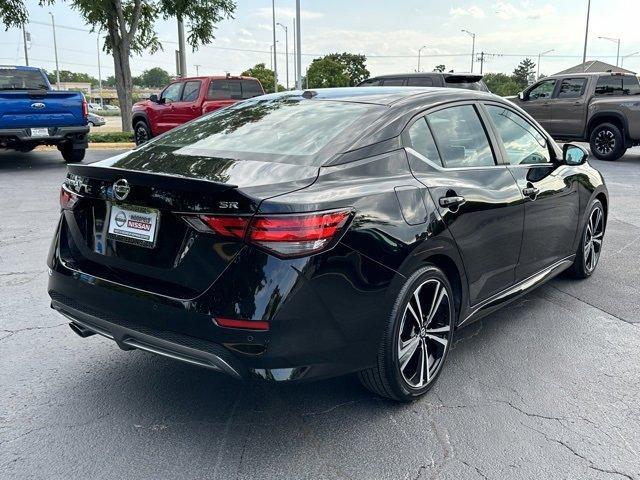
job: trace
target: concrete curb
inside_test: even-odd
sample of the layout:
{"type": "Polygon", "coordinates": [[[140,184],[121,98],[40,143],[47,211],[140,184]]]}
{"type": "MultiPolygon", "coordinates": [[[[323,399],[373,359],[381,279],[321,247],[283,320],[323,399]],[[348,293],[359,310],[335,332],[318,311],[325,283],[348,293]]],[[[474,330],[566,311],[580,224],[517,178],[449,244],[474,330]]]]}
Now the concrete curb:
{"type": "MultiPolygon", "coordinates": [[[[131,149],[135,147],[135,143],[89,143],[89,150],[127,150],[131,149]]],[[[39,146],[36,150],[53,151],[58,149],[54,146],[39,146]]]]}

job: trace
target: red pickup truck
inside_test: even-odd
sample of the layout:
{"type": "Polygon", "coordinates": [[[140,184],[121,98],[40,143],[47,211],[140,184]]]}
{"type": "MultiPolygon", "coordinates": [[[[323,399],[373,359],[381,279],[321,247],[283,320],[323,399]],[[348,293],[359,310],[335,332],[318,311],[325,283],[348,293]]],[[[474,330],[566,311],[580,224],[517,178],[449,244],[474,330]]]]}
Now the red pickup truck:
{"type": "Polygon", "coordinates": [[[265,94],[264,90],[260,82],[253,77],[235,76],[221,76],[181,78],[170,84],[164,89],[160,95],[153,95],[147,100],[134,104],[132,110],[132,124],[136,144],[140,145],[154,137],[200,116],[243,100],[265,94]]]}

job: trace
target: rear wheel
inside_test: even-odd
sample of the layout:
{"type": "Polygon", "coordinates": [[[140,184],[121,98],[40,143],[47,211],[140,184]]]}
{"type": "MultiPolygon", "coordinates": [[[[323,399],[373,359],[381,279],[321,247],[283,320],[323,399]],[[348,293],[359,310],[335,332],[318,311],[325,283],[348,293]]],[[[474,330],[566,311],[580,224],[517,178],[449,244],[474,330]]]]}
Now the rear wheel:
{"type": "Polygon", "coordinates": [[[136,145],[141,145],[149,141],[152,137],[151,129],[145,120],[141,120],[135,123],[134,130],[134,137],[136,145]]]}
{"type": "Polygon", "coordinates": [[[66,163],[77,163],[82,161],[85,157],[86,149],[74,149],[72,144],[68,144],[63,146],[59,148],[62,155],[66,163]]]}
{"type": "Polygon", "coordinates": [[[434,265],[427,265],[413,274],[402,289],[393,307],[384,336],[380,344],[376,365],[359,373],[359,377],[364,386],[376,394],[399,401],[407,402],[415,399],[426,393],[434,384],[440,373],[451,346],[455,315],[451,286],[445,274],[434,265]]]}
{"type": "Polygon", "coordinates": [[[625,154],[626,150],[622,133],[616,125],[609,123],[604,123],[593,129],[590,138],[590,147],[593,154],[597,159],[611,161],[619,159],[625,154]]]}
{"type": "Polygon", "coordinates": [[[577,250],[574,263],[568,272],[574,277],[583,279],[588,278],[594,272],[599,260],[601,252],[604,234],[605,220],[603,205],[599,200],[595,200],[591,206],[588,218],[583,230],[580,243],[577,250]]]}

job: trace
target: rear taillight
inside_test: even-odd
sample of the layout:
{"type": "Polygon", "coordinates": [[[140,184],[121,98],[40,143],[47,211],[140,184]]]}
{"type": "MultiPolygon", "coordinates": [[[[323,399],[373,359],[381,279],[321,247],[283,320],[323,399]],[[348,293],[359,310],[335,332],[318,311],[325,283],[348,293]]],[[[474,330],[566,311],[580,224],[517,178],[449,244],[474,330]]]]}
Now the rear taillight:
{"type": "Polygon", "coordinates": [[[84,117],[87,118],[89,113],[88,104],[86,101],[83,101],[82,106],[82,112],[84,117]]]}
{"type": "Polygon", "coordinates": [[[69,190],[63,186],[60,192],[60,206],[62,210],[68,209],[72,209],[78,201],[79,197],[77,194],[69,190]]]}
{"type": "MultiPolygon", "coordinates": [[[[211,216],[203,215],[198,218],[211,230],[221,237],[233,239],[243,239],[248,243],[258,246],[280,257],[292,258],[304,256],[319,252],[335,245],[344,231],[352,214],[352,210],[342,210],[304,214],[284,214],[280,215],[248,217],[238,216],[211,216]]],[[[188,222],[193,225],[192,221],[188,222]]]]}

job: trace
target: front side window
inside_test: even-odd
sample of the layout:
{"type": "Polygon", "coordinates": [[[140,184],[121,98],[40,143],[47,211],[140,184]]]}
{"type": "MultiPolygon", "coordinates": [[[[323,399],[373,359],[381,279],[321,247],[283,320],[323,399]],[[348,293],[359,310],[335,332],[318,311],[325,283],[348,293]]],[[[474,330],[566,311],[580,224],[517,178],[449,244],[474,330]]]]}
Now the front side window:
{"type": "Polygon", "coordinates": [[[241,83],[237,80],[212,80],[209,86],[207,97],[210,100],[238,100],[242,99],[241,83]]]}
{"type": "Polygon", "coordinates": [[[195,102],[199,97],[201,85],[201,81],[189,81],[185,83],[184,90],[182,96],[182,102],[195,102]]]}
{"type": "Polygon", "coordinates": [[[383,86],[403,86],[406,79],[402,78],[392,78],[390,79],[384,79],[382,83],[383,86]]]}
{"type": "Polygon", "coordinates": [[[421,86],[428,87],[433,86],[433,79],[429,77],[409,77],[407,82],[407,86],[421,86]]]}
{"type": "Polygon", "coordinates": [[[424,117],[418,120],[409,128],[408,132],[412,148],[426,158],[438,165],[442,165],[434,140],[427,123],[424,117]]]}
{"type": "Polygon", "coordinates": [[[174,83],[168,86],[164,91],[161,98],[167,103],[176,102],[180,100],[183,83],[179,82],[178,83],[174,83]]]}
{"type": "Polygon", "coordinates": [[[362,82],[359,86],[361,87],[365,87],[380,86],[381,83],[379,79],[374,79],[368,79],[362,82]]]}
{"type": "Polygon", "coordinates": [[[491,105],[487,105],[487,109],[503,143],[504,147],[506,151],[508,160],[511,165],[531,164],[550,163],[551,159],[546,139],[538,131],[535,127],[514,112],[505,108],[491,105]]]}
{"type": "Polygon", "coordinates": [[[467,167],[490,166],[495,165],[495,159],[483,125],[473,105],[464,105],[444,109],[427,115],[427,119],[439,148],[444,166],[449,168],[458,167],[467,167]]]}
{"type": "Polygon", "coordinates": [[[542,82],[529,91],[528,100],[547,99],[551,97],[555,88],[556,82],[555,80],[548,80],[542,82]]]}
{"type": "Polygon", "coordinates": [[[582,96],[583,88],[586,82],[586,78],[573,78],[571,79],[563,79],[560,85],[560,88],[558,94],[558,98],[576,98],[582,96]]]}

